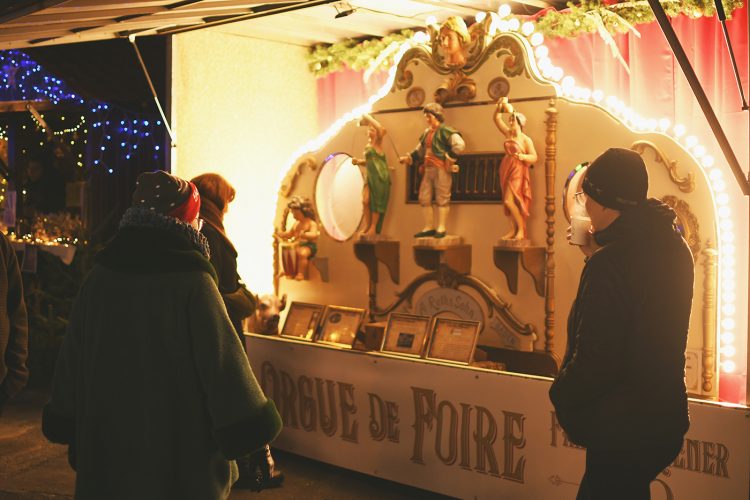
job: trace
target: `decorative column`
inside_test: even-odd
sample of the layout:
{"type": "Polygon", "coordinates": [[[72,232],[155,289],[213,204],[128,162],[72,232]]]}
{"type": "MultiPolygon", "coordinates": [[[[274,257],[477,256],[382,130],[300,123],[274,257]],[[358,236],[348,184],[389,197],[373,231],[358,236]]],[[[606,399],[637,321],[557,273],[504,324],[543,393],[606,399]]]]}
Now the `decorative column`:
{"type": "Polygon", "coordinates": [[[716,308],[717,286],[717,259],[718,253],[716,249],[712,247],[712,243],[708,241],[703,251],[704,281],[703,308],[703,337],[702,360],[702,389],[705,394],[715,392],[713,381],[716,370],[716,346],[717,324],[716,320],[717,312],[716,308]]]}
{"type": "Polygon", "coordinates": [[[556,108],[556,98],[550,98],[549,107],[544,111],[547,115],[546,126],[545,172],[546,188],[545,206],[546,220],[546,260],[545,267],[546,283],[545,306],[545,352],[553,352],[554,343],[555,309],[554,281],[555,271],[554,251],[555,219],[555,186],[556,164],[556,134],[558,110],[556,108]]]}

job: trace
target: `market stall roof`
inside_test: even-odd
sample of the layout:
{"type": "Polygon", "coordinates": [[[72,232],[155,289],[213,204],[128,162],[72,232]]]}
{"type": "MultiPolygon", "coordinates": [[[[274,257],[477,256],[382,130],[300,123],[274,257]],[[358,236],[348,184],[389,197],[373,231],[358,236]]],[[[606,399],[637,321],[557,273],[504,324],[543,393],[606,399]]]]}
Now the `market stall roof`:
{"type": "Polygon", "coordinates": [[[0,5],[0,50],[72,43],[143,35],[170,34],[243,21],[254,21],[232,25],[231,31],[241,35],[307,45],[323,42],[332,43],[349,37],[382,36],[400,29],[423,25],[426,17],[433,16],[440,20],[452,15],[471,16],[478,11],[495,10],[503,3],[508,3],[516,14],[532,14],[547,7],[564,8],[566,1],[524,0],[471,0],[453,1],[431,0],[260,0],[11,0],[0,5]]]}

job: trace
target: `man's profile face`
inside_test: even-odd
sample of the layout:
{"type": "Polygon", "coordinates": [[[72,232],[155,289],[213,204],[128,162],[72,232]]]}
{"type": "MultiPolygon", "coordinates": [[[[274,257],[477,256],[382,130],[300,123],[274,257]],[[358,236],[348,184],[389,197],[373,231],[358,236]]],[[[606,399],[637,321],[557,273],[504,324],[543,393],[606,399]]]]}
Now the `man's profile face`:
{"type": "Polygon", "coordinates": [[[41,178],[43,173],[42,165],[37,161],[33,160],[29,162],[27,168],[28,176],[30,180],[35,182],[41,178]]]}
{"type": "Polygon", "coordinates": [[[428,126],[433,129],[437,128],[440,124],[440,121],[431,113],[425,113],[425,119],[428,126]]]}

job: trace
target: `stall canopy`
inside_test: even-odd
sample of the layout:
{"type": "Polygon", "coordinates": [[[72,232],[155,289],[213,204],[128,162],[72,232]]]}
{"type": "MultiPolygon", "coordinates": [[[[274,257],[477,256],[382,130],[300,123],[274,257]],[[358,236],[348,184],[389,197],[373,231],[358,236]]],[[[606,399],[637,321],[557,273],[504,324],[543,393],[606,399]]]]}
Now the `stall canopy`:
{"type": "MultiPolygon", "coordinates": [[[[0,49],[35,47],[147,35],[171,34],[256,18],[250,35],[305,45],[317,43],[331,43],[348,37],[383,36],[395,30],[421,25],[427,16],[444,17],[448,15],[473,16],[477,11],[494,10],[501,4],[500,0],[468,0],[457,2],[434,0],[319,0],[289,1],[213,0],[149,0],[133,1],[111,0],[17,0],[0,3],[0,49]],[[283,22],[279,22],[278,14],[284,14],[283,22]],[[348,16],[356,10],[358,16],[348,16]]],[[[566,1],[523,0],[508,2],[517,14],[530,15],[548,7],[565,8],[566,1]]]]}

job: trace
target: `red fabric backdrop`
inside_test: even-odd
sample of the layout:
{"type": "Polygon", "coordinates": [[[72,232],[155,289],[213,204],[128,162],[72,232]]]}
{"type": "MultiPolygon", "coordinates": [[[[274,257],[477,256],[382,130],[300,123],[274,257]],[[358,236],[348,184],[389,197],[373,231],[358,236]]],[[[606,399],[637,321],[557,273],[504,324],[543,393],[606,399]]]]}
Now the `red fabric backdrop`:
{"type": "MultiPolygon", "coordinates": [[[[689,134],[696,135],[717,161],[721,161],[721,154],[697,102],[657,23],[637,26],[640,38],[631,33],[614,37],[621,53],[630,66],[630,75],[612,55],[610,49],[597,34],[582,36],[574,39],[552,38],[546,40],[552,62],[574,78],[579,86],[602,90],[604,94],[616,96],[645,118],[669,118],[671,122],[685,125],[689,134]]],[[[748,112],[741,112],[741,102],[720,26],[716,18],[692,19],[682,16],[671,21],[716,112],[742,166],[748,168],[748,112]]],[[[385,72],[374,74],[366,85],[362,80],[362,72],[347,70],[319,79],[317,84],[320,129],[324,130],[339,116],[367,100],[386,80],[385,72]]],[[[727,22],[746,94],[750,85],[748,78],[748,48],[747,3],[743,8],[734,12],[732,20],[727,22]]]]}

